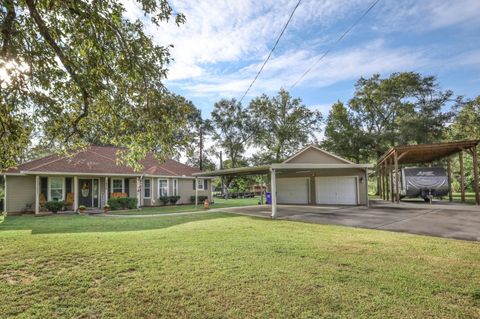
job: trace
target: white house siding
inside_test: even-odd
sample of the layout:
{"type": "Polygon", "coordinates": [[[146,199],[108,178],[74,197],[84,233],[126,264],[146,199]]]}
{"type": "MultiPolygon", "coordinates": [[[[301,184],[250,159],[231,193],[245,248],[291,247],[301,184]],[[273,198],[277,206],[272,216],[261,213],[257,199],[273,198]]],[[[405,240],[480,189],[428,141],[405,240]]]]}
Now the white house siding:
{"type": "Polygon", "coordinates": [[[17,212],[21,212],[25,208],[26,204],[32,204],[34,208],[35,198],[35,176],[7,176],[7,196],[6,211],[12,213],[17,212]]]}

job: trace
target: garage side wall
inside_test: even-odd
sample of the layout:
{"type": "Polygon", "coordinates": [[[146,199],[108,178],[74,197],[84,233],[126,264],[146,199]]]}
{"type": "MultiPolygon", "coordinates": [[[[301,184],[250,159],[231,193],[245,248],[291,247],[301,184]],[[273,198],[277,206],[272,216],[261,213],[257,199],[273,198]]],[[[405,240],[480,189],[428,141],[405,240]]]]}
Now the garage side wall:
{"type": "Polygon", "coordinates": [[[35,176],[7,176],[7,190],[6,207],[5,211],[12,213],[21,212],[25,208],[28,203],[34,205],[35,201],[35,176]]]}

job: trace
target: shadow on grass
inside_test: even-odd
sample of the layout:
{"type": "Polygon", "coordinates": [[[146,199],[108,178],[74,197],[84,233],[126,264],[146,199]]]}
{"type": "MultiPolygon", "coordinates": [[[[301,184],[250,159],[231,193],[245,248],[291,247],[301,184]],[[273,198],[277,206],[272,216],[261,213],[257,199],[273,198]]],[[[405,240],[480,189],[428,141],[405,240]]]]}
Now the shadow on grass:
{"type": "Polygon", "coordinates": [[[203,214],[196,214],[177,216],[167,216],[155,218],[107,218],[71,215],[57,215],[44,217],[24,216],[10,216],[5,218],[0,224],[0,235],[3,231],[26,230],[30,230],[32,234],[78,233],[101,232],[114,232],[150,230],[166,228],[186,223],[214,219],[239,217],[233,214],[221,213],[207,213],[203,214]]]}

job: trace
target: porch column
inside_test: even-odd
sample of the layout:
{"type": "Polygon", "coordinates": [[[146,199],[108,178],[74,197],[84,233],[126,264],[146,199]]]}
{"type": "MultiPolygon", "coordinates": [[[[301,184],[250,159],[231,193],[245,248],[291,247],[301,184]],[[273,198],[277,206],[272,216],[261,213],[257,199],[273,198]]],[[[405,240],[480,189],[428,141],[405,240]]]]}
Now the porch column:
{"type": "Polygon", "coordinates": [[[140,208],[141,204],[141,203],[142,197],[141,199],[142,191],[142,179],[141,177],[137,177],[137,208],[140,208]]]}
{"type": "Polygon", "coordinates": [[[108,182],[108,177],[105,177],[104,193],[105,199],[105,205],[108,204],[108,192],[109,194],[108,189],[109,189],[108,182]]]}
{"type": "Polygon", "coordinates": [[[398,204],[400,201],[399,181],[398,164],[398,158],[396,150],[394,153],[395,178],[396,197],[396,203],[398,204]]]}
{"type": "Polygon", "coordinates": [[[277,212],[277,203],[276,184],[276,173],[275,169],[270,168],[271,174],[271,198],[272,212],[271,216],[272,218],[276,218],[277,212]]]}
{"type": "Polygon", "coordinates": [[[35,214],[39,214],[40,210],[39,198],[40,192],[40,177],[37,175],[35,178],[35,214]]]}
{"type": "Polygon", "coordinates": [[[368,189],[369,191],[368,184],[368,168],[366,168],[365,171],[365,188],[366,196],[365,194],[366,198],[366,206],[368,209],[369,205],[369,198],[368,189]]]}
{"type": "Polygon", "coordinates": [[[198,179],[199,178],[195,177],[195,206],[197,209],[198,205],[198,179]]]}
{"type": "Polygon", "coordinates": [[[3,210],[4,212],[8,212],[7,209],[7,175],[4,174],[3,176],[4,184],[4,191],[3,206],[3,210]]]}
{"type": "Polygon", "coordinates": [[[461,202],[464,203],[465,201],[465,187],[464,170],[463,153],[463,149],[459,154],[460,172],[460,184],[461,198],[461,202]]]}
{"type": "Polygon", "coordinates": [[[77,211],[79,206],[78,203],[78,194],[78,177],[76,176],[74,176],[74,194],[73,209],[75,212],[77,211]]]}

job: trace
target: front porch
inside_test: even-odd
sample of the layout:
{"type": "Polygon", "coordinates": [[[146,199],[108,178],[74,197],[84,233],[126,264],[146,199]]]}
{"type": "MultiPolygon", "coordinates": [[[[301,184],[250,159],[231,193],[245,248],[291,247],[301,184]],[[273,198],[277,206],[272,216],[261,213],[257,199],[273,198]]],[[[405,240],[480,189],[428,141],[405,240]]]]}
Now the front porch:
{"type": "MultiPolygon", "coordinates": [[[[128,176],[93,176],[77,175],[73,176],[61,175],[53,175],[45,176],[37,175],[35,178],[35,196],[34,211],[37,216],[45,209],[45,204],[49,201],[62,201],[65,203],[63,212],[77,212],[80,206],[84,206],[89,211],[102,211],[103,207],[108,203],[108,199],[112,197],[133,197],[140,198],[141,182],[140,177],[128,176]]],[[[138,207],[140,207],[140,201],[138,201],[138,207]]]]}

